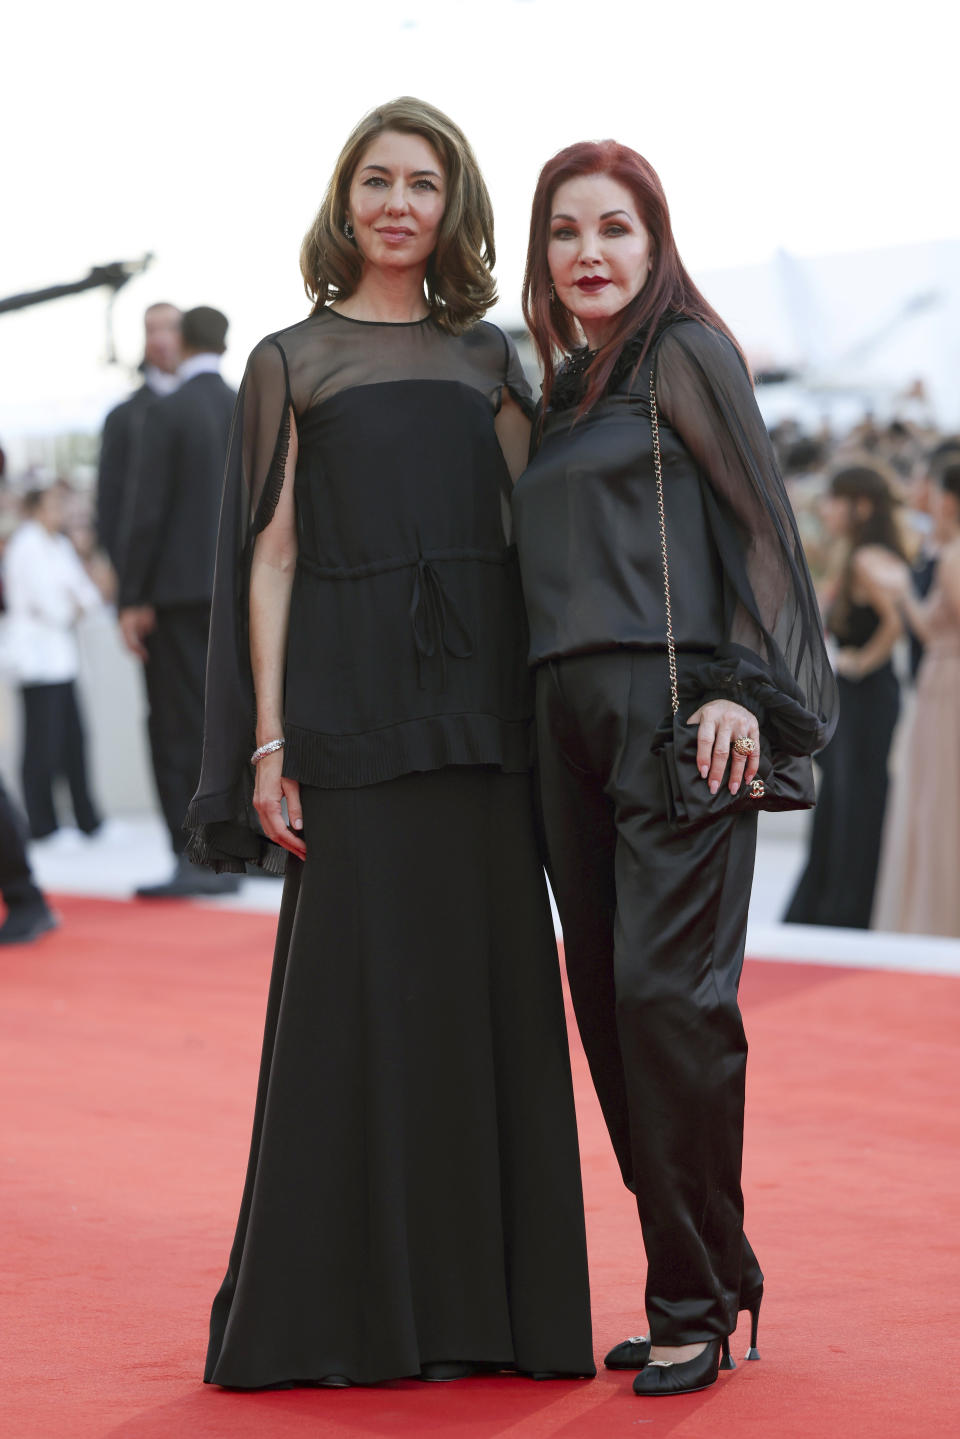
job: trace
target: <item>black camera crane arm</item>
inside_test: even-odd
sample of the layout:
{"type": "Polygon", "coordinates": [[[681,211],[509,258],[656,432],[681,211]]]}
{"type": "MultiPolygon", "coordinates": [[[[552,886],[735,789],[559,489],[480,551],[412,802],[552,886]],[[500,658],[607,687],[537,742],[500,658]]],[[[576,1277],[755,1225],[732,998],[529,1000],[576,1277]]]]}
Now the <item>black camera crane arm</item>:
{"type": "Polygon", "coordinates": [[[88,275],[83,279],[34,291],[26,292],[0,299],[0,314],[19,310],[67,296],[102,287],[108,287],[114,295],[131,279],[145,271],[153,259],[153,254],[147,253],[139,261],[119,261],[92,267],[88,275]]]}

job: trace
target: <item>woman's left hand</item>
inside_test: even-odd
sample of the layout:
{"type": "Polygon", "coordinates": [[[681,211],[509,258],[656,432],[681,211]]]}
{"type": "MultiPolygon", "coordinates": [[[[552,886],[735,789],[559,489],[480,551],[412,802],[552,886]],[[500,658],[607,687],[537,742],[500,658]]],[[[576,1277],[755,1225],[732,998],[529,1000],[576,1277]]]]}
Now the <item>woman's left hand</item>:
{"type": "Polygon", "coordinates": [[[845,647],[838,650],[835,656],[834,665],[837,674],[849,680],[856,681],[863,677],[860,652],[856,647],[845,647]]]}
{"type": "Polygon", "coordinates": [[[730,760],[730,771],[728,785],[731,794],[736,794],[742,783],[750,783],[755,776],[759,766],[759,726],[756,717],[741,705],[725,700],[712,700],[703,705],[690,716],[687,724],[699,724],[697,756],[697,763],[700,776],[708,781],[711,794],[717,794],[730,760]],[[743,736],[753,740],[753,751],[748,755],[739,754],[732,748],[734,739],[743,736]]]}

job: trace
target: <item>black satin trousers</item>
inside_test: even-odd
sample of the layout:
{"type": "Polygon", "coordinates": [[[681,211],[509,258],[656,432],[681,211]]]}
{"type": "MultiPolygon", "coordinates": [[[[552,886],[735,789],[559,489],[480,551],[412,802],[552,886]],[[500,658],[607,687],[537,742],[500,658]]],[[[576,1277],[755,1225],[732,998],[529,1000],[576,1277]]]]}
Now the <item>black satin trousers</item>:
{"type": "MultiPolygon", "coordinates": [[[[737,1309],[763,1281],[757,1262],[744,1236],[741,1169],[747,1045],[737,999],[756,847],[756,815],[725,817],[692,834],[677,833],[667,822],[658,761],[649,752],[654,730],[669,707],[666,653],[622,649],[547,662],[537,669],[537,731],[539,790],[550,877],[563,926],[567,972],[582,1041],[625,1184],[636,1196],[647,1260],[646,1309],[654,1344],[675,1345],[724,1337],[736,1327],[737,1309]]],[[[679,656],[681,671],[704,656],[679,656]]]]}

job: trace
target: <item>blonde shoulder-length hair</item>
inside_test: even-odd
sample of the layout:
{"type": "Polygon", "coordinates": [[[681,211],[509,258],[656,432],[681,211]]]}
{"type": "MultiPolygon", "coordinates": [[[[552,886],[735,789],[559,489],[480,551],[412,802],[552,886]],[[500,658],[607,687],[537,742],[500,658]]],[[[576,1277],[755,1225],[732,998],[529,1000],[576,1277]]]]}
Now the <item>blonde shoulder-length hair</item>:
{"type": "Polygon", "coordinates": [[[319,210],[304,239],[299,260],[305,288],[316,312],[333,300],[347,298],[355,291],[362,275],[363,257],[344,233],[350,185],[360,159],[374,139],[388,131],[419,135],[435,149],[443,164],[448,197],[435,250],[429,259],[426,276],[427,299],[435,322],[450,333],[460,333],[483,316],[498,298],[492,272],[495,261],[493,213],[489,195],[473,151],[461,130],[438,109],[413,97],[402,97],[370,111],[352,131],[338,159],[319,210]]]}

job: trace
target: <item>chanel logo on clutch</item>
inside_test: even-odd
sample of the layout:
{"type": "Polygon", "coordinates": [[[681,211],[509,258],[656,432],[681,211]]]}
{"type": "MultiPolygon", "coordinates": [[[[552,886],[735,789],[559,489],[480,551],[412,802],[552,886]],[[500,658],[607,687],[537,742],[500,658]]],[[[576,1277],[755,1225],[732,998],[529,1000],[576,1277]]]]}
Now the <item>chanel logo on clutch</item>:
{"type": "Polygon", "coordinates": [[[765,787],[763,781],[759,778],[755,778],[751,783],[750,789],[751,797],[755,799],[763,798],[765,794],[765,787]]]}

